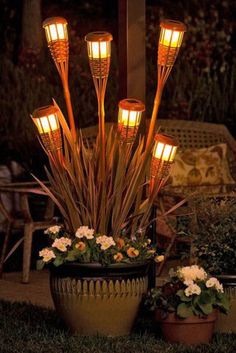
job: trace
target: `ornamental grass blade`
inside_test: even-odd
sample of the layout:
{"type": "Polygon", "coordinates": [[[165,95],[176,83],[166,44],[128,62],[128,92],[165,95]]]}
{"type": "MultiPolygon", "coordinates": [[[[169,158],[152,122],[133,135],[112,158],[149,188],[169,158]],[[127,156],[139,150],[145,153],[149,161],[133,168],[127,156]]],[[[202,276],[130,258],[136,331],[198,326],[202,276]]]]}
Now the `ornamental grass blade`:
{"type": "Polygon", "coordinates": [[[32,174],[33,177],[39,184],[46,193],[53,201],[56,205],[60,211],[63,217],[68,221],[68,218],[67,214],[65,210],[57,199],[47,186],[42,182],[35,176],[32,174]]]}
{"type": "Polygon", "coordinates": [[[61,110],[54,99],[52,99],[53,101],[53,105],[57,108],[59,112],[58,117],[60,124],[63,130],[63,132],[71,146],[73,146],[73,140],[72,135],[65,118],[61,110]]]}

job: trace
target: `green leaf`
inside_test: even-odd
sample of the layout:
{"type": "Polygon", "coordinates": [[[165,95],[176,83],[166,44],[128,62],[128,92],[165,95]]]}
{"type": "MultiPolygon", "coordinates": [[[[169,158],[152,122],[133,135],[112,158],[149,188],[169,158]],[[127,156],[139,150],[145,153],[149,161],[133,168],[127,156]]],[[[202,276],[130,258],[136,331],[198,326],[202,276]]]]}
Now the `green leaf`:
{"type": "Polygon", "coordinates": [[[37,260],[36,263],[36,269],[38,270],[42,270],[45,265],[45,262],[42,260],[37,260]]]}
{"type": "Polygon", "coordinates": [[[186,296],[184,292],[184,290],[178,290],[178,292],[176,293],[179,297],[181,300],[181,301],[186,302],[190,302],[191,300],[191,298],[186,296]]]}
{"type": "Polygon", "coordinates": [[[78,250],[76,249],[69,251],[65,259],[65,260],[70,261],[74,261],[78,258],[80,254],[78,250]]]}
{"type": "Polygon", "coordinates": [[[229,312],[230,308],[230,301],[228,297],[223,293],[218,293],[217,296],[216,303],[215,301],[214,306],[219,308],[220,311],[226,314],[229,312]]]}
{"type": "Polygon", "coordinates": [[[177,310],[177,315],[181,318],[186,318],[192,315],[193,315],[193,311],[191,307],[191,303],[190,305],[188,304],[182,303],[178,305],[177,310]]]}
{"type": "Polygon", "coordinates": [[[211,303],[206,304],[202,304],[198,303],[199,308],[200,308],[203,313],[203,314],[208,315],[211,313],[212,313],[213,309],[213,307],[211,303]]]}
{"type": "Polygon", "coordinates": [[[199,296],[198,303],[201,304],[208,304],[212,303],[213,297],[212,299],[212,295],[208,292],[206,291],[202,291],[201,295],[199,296]]]}
{"type": "Polygon", "coordinates": [[[63,264],[64,261],[63,258],[58,256],[58,258],[57,256],[53,263],[56,267],[57,267],[63,264]]]}

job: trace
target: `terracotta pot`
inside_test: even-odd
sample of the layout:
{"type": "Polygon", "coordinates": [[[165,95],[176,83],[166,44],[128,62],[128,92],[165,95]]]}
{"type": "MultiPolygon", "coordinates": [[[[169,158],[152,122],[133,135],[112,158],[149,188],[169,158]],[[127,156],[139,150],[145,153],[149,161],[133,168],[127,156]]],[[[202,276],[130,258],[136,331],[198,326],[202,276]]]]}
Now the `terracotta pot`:
{"type": "Polygon", "coordinates": [[[185,319],[181,319],[177,317],[174,313],[170,313],[166,319],[160,319],[160,311],[156,310],[156,319],[160,324],[162,333],[164,338],[167,342],[176,343],[181,343],[189,345],[195,345],[203,343],[209,343],[212,337],[214,329],[214,325],[217,317],[217,312],[216,310],[211,314],[206,317],[202,318],[196,316],[192,316],[185,319]]]}
{"type": "Polygon", "coordinates": [[[84,264],[72,263],[55,268],[51,268],[50,287],[56,310],[71,330],[73,332],[85,335],[91,335],[100,334],[108,336],[113,336],[128,335],[131,330],[139,309],[143,294],[147,293],[148,281],[147,275],[149,263],[129,264],[116,264],[105,267],[98,264],[84,264]]]}
{"type": "Polygon", "coordinates": [[[218,332],[223,332],[225,333],[234,332],[236,333],[236,284],[236,275],[218,275],[214,276],[217,277],[219,281],[223,284],[224,288],[224,292],[229,296],[230,302],[230,310],[228,314],[229,315],[222,314],[224,313],[219,313],[217,323],[216,321],[215,331],[218,332]]]}

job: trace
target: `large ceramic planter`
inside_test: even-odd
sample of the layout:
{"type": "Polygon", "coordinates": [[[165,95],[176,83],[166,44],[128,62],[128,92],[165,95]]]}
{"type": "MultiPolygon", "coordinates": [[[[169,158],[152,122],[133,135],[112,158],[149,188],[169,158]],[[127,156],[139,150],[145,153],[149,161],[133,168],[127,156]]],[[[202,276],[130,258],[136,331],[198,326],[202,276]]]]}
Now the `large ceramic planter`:
{"type": "Polygon", "coordinates": [[[160,311],[156,310],[156,320],[159,322],[164,339],[168,342],[173,343],[181,343],[189,345],[195,345],[203,343],[209,343],[212,337],[214,329],[214,325],[217,317],[217,312],[215,311],[211,314],[206,317],[202,318],[196,316],[192,316],[188,318],[184,319],[180,319],[173,313],[169,314],[166,319],[160,319],[160,311]]]}
{"type": "Polygon", "coordinates": [[[148,281],[147,273],[148,269],[148,263],[130,264],[116,264],[105,267],[98,264],[82,264],[72,263],[51,269],[50,285],[52,295],[56,310],[71,330],[73,332],[85,335],[91,335],[100,334],[108,336],[113,336],[128,335],[131,330],[139,309],[143,294],[147,293],[148,281]]]}
{"type": "Polygon", "coordinates": [[[230,301],[230,311],[228,315],[225,315],[221,313],[219,313],[218,319],[216,323],[215,331],[220,332],[236,332],[236,275],[219,275],[215,277],[217,277],[219,281],[223,284],[225,293],[228,294],[230,301]]]}

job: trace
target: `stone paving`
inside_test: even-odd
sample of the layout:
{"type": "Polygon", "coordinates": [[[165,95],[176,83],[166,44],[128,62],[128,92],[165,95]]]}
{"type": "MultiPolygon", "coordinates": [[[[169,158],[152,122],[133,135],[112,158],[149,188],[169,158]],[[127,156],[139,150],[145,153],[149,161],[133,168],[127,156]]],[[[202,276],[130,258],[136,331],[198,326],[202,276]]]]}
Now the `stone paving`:
{"type": "Polygon", "coordinates": [[[2,279],[0,279],[0,299],[11,301],[25,302],[44,307],[50,308],[54,307],[50,292],[49,283],[49,273],[46,269],[42,271],[30,271],[30,284],[21,284],[21,277],[22,273],[18,272],[4,273],[2,279]]]}

